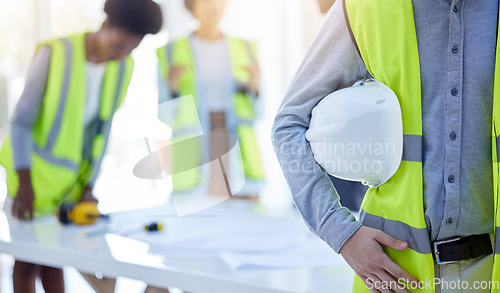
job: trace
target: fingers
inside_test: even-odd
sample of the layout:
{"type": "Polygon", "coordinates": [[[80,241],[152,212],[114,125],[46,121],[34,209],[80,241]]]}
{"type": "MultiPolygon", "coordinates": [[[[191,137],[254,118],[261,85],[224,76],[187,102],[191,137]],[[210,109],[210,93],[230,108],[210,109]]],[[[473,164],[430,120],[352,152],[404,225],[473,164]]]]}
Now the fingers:
{"type": "Polygon", "coordinates": [[[395,291],[398,293],[410,293],[404,288],[407,288],[406,283],[402,280],[397,279],[386,271],[384,270],[380,270],[377,274],[377,275],[381,280],[387,284],[389,284],[389,289],[390,287],[391,291],[395,291]]]}
{"type": "Polygon", "coordinates": [[[31,220],[33,217],[33,210],[28,207],[23,207],[18,209],[18,216],[17,214],[18,219],[23,220],[31,220]]]}
{"type": "Polygon", "coordinates": [[[374,239],[378,241],[379,243],[391,248],[395,250],[402,251],[408,248],[408,243],[404,241],[400,240],[388,235],[385,233],[377,229],[377,233],[375,235],[374,239]]]}
{"type": "Polygon", "coordinates": [[[23,219],[26,220],[31,220],[33,217],[33,212],[32,210],[28,210],[24,212],[23,219]]]}
{"type": "Polygon", "coordinates": [[[22,217],[20,215],[21,210],[19,206],[19,203],[17,201],[13,201],[15,202],[13,203],[11,212],[13,217],[20,219],[22,219],[22,217]]]}
{"type": "MultiPolygon", "coordinates": [[[[395,263],[386,255],[385,255],[384,259],[383,268],[391,275],[397,279],[402,279],[409,283],[415,284],[419,284],[419,281],[408,273],[395,263]]],[[[377,231],[376,235],[374,238],[375,240],[384,245],[393,249],[401,251],[407,249],[409,245],[407,242],[392,237],[381,231],[377,231]]]]}
{"type": "Polygon", "coordinates": [[[389,284],[381,280],[378,276],[371,274],[369,274],[367,278],[365,283],[370,291],[374,292],[389,293],[393,293],[393,291],[389,289],[389,284]]]}
{"type": "Polygon", "coordinates": [[[374,274],[369,274],[367,278],[363,280],[367,288],[373,292],[391,293],[395,292],[400,293],[410,293],[406,289],[405,283],[397,280],[387,272],[383,270],[379,270],[374,274]]]}
{"type": "Polygon", "coordinates": [[[97,198],[96,200],[96,198],[92,196],[85,201],[87,201],[95,203],[98,203],[99,202],[97,198]]]}
{"type": "Polygon", "coordinates": [[[19,201],[14,201],[11,212],[14,217],[19,219],[22,220],[31,220],[33,217],[33,206],[28,203],[19,201]]]}
{"type": "Polygon", "coordinates": [[[351,238],[347,240],[340,252],[346,261],[360,277],[365,276],[363,280],[368,288],[373,292],[387,292],[408,293],[407,289],[418,287],[419,282],[390,259],[390,258],[384,251],[380,245],[384,245],[397,250],[404,250],[408,248],[408,243],[390,236],[381,231],[362,226],[351,238]]]}
{"type": "Polygon", "coordinates": [[[371,291],[369,292],[375,293],[379,293],[380,291],[376,289],[375,290],[375,285],[374,281],[372,277],[368,277],[359,275],[359,276],[365,284],[366,288],[371,291]]]}
{"type": "MultiPolygon", "coordinates": [[[[402,279],[406,280],[411,283],[420,283],[415,278],[406,272],[399,266],[395,263],[386,255],[384,263],[384,269],[397,279],[402,279]]],[[[385,233],[381,231],[377,231],[376,235],[375,235],[374,239],[380,243],[395,250],[401,251],[407,249],[409,246],[408,242],[403,241],[390,236],[385,233]]]]}
{"type": "Polygon", "coordinates": [[[411,287],[417,287],[415,286],[419,284],[419,281],[401,268],[400,266],[395,263],[388,257],[387,258],[386,262],[384,266],[385,270],[393,276],[398,279],[403,279],[407,283],[414,285],[416,285],[411,287]]]}

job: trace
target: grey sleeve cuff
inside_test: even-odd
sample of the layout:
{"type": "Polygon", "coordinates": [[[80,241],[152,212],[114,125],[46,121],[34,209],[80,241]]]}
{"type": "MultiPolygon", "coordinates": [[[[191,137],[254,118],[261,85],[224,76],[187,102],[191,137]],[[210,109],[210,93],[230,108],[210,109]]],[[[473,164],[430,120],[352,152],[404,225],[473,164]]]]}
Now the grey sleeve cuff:
{"type": "Polygon", "coordinates": [[[341,206],[337,192],[328,176],[314,160],[313,154],[309,145],[305,138],[306,127],[290,126],[299,122],[295,115],[290,114],[283,117],[279,114],[273,126],[273,145],[288,184],[292,192],[295,204],[310,230],[324,240],[338,253],[344,243],[361,225],[355,218],[348,209],[341,206]],[[280,124],[280,118],[284,118],[280,124]]]}
{"type": "Polygon", "coordinates": [[[34,145],[32,135],[32,128],[41,110],[43,98],[45,93],[50,63],[50,56],[51,52],[50,47],[46,46],[40,49],[36,55],[32,63],[27,76],[24,90],[15,110],[11,126],[11,131],[12,143],[14,166],[16,170],[31,168],[31,156],[34,145]]]}
{"type": "Polygon", "coordinates": [[[348,209],[344,208],[340,208],[332,214],[323,222],[317,234],[320,238],[324,240],[336,253],[340,253],[340,251],[345,242],[363,225],[358,221],[356,221],[354,217],[348,209]]]}

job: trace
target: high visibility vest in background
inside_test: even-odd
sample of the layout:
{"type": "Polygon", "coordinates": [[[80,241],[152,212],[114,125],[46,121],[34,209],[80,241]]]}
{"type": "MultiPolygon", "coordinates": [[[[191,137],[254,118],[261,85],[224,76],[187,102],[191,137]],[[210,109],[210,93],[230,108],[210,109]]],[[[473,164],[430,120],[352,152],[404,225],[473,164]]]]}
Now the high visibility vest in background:
{"type": "MultiPolygon", "coordinates": [[[[246,180],[260,181],[265,179],[264,171],[253,125],[255,114],[253,102],[253,98],[244,92],[236,91],[231,102],[236,119],[236,131],[241,151],[242,167],[246,180]]],[[[159,60],[160,72],[163,78],[168,81],[169,66],[184,66],[185,70],[181,75],[179,81],[179,96],[192,95],[198,107],[197,88],[197,75],[195,61],[190,37],[184,37],[158,49],[157,53],[159,60]]],[[[201,171],[199,167],[186,171],[179,172],[175,170],[186,170],[181,167],[186,164],[190,166],[200,166],[202,159],[202,153],[201,146],[194,143],[186,148],[184,143],[180,149],[174,142],[172,160],[172,180],[174,192],[182,192],[191,190],[197,187],[201,181],[201,171]]],[[[256,50],[255,44],[232,37],[226,37],[233,77],[236,85],[246,85],[250,80],[250,73],[244,69],[255,62],[256,50]]],[[[173,142],[178,141],[196,136],[199,125],[199,118],[191,108],[188,100],[181,101],[173,125],[173,142]]]]}
{"type": "MultiPolygon", "coordinates": [[[[84,161],[82,156],[83,148],[88,146],[83,146],[84,128],[84,116],[86,100],[86,56],[84,38],[84,33],[66,38],[49,41],[38,46],[50,46],[51,54],[47,85],[40,114],[33,127],[32,134],[34,144],[31,156],[31,177],[35,196],[34,207],[36,215],[53,214],[54,209],[63,201],[76,201],[94,174],[93,163],[101,159],[108,139],[113,116],[125,97],[133,70],[133,61],[129,55],[124,60],[107,62],[103,81],[101,87],[101,95],[97,129],[92,146],[92,159],[84,161]]],[[[9,195],[15,197],[19,186],[19,180],[14,166],[11,142],[10,137],[6,137],[0,155],[0,163],[7,169],[7,186],[9,195]]]]}
{"type": "MultiPolygon", "coordinates": [[[[394,237],[409,242],[409,249],[401,252],[384,247],[385,253],[406,271],[420,281],[434,280],[434,267],[431,244],[424,215],[422,161],[422,125],[420,68],[417,41],[412,4],[412,0],[343,0],[346,16],[353,36],[365,65],[374,78],[389,86],[397,95],[400,101],[403,119],[404,151],[402,163],[396,174],[388,181],[378,188],[368,190],[361,207],[362,210],[360,216],[364,225],[381,230],[394,237]]],[[[492,158],[494,162],[493,174],[494,178],[494,192],[495,216],[495,232],[500,225],[498,214],[498,183],[497,140],[500,134],[494,129],[500,129],[500,55],[497,36],[497,45],[495,79],[493,117],[493,130],[492,137],[493,145],[492,158]]],[[[495,249],[494,264],[492,280],[500,281],[500,263],[498,257],[499,249],[495,249]]],[[[370,292],[356,275],[352,292],[370,292]]],[[[495,246],[499,246],[498,234],[495,233],[495,246]]],[[[411,290],[411,292],[424,292],[424,290],[411,290]]],[[[434,292],[434,290],[425,290],[425,292],[434,292]]]]}

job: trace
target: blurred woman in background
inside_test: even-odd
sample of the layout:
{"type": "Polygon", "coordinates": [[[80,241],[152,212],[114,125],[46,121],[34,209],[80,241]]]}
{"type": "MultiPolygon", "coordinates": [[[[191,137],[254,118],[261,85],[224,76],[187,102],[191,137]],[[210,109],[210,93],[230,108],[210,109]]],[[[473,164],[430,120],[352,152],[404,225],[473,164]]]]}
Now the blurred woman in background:
{"type": "MultiPolygon", "coordinates": [[[[256,199],[265,176],[253,126],[255,115],[254,104],[259,93],[260,72],[256,57],[256,47],[255,43],[228,36],[221,32],[218,26],[222,18],[226,5],[226,0],[185,0],[185,6],[199,22],[199,28],[189,35],[173,41],[158,50],[160,77],[160,103],[183,96],[193,95],[196,111],[190,111],[189,107],[192,103],[181,101],[171,123],[174,141],[196,136],[196,124],[201,123],[204,133],[215,133],[219,135],[210,135],[209,148],[213,159],[220,154],[225,154],[232,146],[230,137],[237,135],[241,152],[241,162],[231,169],[228,157],[222,157],[224,167],[222,171],[231,175],[239,173],[244,176],[245,184],[242,190],[230,190],[229,192],[256,199]]],[[[212,163],[209,171],[198,167],[185,171],[182,166],[199,166],[203,159],[203,144],[199,143],[188,148],[176,148],[174,143],[172,158],[172,171],[173,193],[179,193],[194,190],[200,187],[205,188],[208,195],[223,195],[228,193],[229,185],[227,179],[222,181],[220,165],[212,163]]]]}

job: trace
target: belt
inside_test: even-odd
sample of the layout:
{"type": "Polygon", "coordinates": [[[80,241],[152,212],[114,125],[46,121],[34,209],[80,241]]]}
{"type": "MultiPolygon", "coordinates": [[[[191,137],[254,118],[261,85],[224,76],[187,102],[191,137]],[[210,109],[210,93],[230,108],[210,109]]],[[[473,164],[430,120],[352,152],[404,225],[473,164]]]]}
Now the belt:
{"type": "Polygon", "coordinates": [[[488,233],[475,235],[464,237],[455,238],[447,240],[433,242],[434,253],[433,256],[437,263],[438,264],[443,264],[478,258],[491,254],[493,251],[490,237],[488,233]]]}

